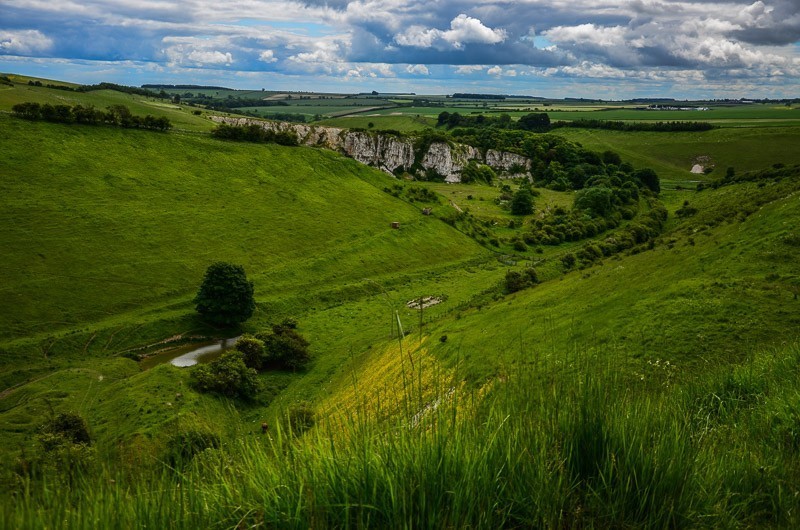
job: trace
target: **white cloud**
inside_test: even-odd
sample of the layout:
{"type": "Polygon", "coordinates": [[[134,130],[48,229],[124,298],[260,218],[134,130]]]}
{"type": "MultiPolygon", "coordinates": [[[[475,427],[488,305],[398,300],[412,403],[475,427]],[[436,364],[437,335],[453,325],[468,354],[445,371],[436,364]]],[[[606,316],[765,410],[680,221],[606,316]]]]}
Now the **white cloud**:
{"type": "Polygon", "coordinates": [[[491,75],[498,76],[502,75],[503,71],[501,67],[499,66],[496,66],[492,67],[487,70],[487,74],[491,75]]]}
{"type": "Polygon", "coordinates": [[[233,58],[231,52],[221,52],[217,50],[193,50],[185,57],[191,62],[201,65],[229,65],[233,62],[233,58]]]}
{"type": "Polygon", "coordinates": [[[461,49],[466,44],[474,43],[483,44],[497,44],[503,42],[508,37],[505,29],[493,29],[486,26],[478,19],[461,14],[451,21],[449,30],[440,30],[436,28],[428,28],[418,25],[412,25],[405,32],[395,35],[395,42],[403,46],[410,46],[424,48],[436,47],[440,48],[461,49]]]}
{"type": "Polygon", "coordinates": [[[442,36],[443,39],[453,44],[456,48],[460,48],[465,43],[497,44],[505,40],[507,36],[505,29],[492,29],[484,25],[480,20],[461,14],[451,21],[451,30],[444,32],[442,36]]]}
{"type": "Polygon", "coordinates": [[[483,71],[485,67],[480,65],[462,65],[455,68],[454,72],[457,74],[467,75],[482,71],[483,71]]]}
{"type": "Polygon", "coordinates": [[[0,30],[0,53],[12,55],[25,55],[49,50],[53,45],[53,40],[37,30],[24,30],[6,31],[0,30]]]}
{"type": "Polygon", "coordinates": [[[268,63],[272,63],[277,62],[277,58],[274,57],[274,51],[272,50],[265,50],[259,54],[259,60],[262,62],[268,63]]]}
{"type": "Polygon", "coordinates": [[[421,64],[415,65],[408,65],[406,69],[407,73],[422,75],[428,75],[430,74],[429,70],[426,66],[421,64]]]}
{"type": "Polygon", "coordinates": [[[558,43],[581,44],[589,44],[604,47],[618,46],[625,44],[626,29],[621,26],[606,27],[588,23],[575,26],[558,26],[544,32],[543,35],[552,41],[558,43]]]}

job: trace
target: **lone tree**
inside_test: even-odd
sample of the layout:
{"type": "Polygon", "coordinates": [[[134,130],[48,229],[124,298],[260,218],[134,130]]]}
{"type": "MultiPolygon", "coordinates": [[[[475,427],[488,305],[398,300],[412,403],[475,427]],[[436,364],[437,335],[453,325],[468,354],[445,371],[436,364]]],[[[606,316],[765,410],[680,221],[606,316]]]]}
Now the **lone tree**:
{"type": "Polygon", "coordinates": [[[511,203],[511,213],[514,215],[528,215],[533,213],[534,204],[533,203],[533,197],[529,190],[523,188],[514,193],[511,203]]]}
{"type": "Polygon", "coordinates": [[[203,282],[195,298],[196,310],[211,323],[226,326],[234,325],[245,321],[252,316],[255,309],[254,292],[253,282],[247,280],[243,266],[221,262],[215,262],[207,269],[203,282]]]}

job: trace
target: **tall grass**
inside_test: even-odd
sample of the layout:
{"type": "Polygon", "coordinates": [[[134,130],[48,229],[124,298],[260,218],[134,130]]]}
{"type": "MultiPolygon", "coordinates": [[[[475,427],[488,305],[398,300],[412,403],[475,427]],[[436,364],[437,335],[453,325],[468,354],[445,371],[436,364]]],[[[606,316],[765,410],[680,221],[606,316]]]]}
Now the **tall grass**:
{"type": "Polygon", "coordinates": [[[746,364],[665,389],[644,391],[628,384],[631,378],[593,355],[578,355],[558,363],[541,363],[495,383],[482,399],[474,399],[479,390],[458,390],[428,409],[422,420],[408,408],[392,423],[372,421],[369,411],[357,411],[298,435],[278,425],[267,435],[241,435],[219,449],[207,450],[182,467],[141,472],[141,476],[124,479],[107,470],[71,483],[28,483],[3,504],[3,526],[10,528],[68,527],[73,528],[248,528],[255,527],[306,528],[351,527],[396,528],[609,528],[661,528],[793,526],[797,524],[800,432],[800,396],[792,381],[800,365],[800,347],[792,346],[778,352],[763,352],[746,364]]]}

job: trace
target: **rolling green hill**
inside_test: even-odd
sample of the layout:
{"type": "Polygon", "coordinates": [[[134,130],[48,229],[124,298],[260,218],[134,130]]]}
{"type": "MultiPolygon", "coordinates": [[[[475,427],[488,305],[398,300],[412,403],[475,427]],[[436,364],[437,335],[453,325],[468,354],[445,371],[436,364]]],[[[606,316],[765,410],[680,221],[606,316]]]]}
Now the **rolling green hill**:
{"type": "MultiPolygon", "coordinates": [[[[507,235],[535,217],[513,217],[497,201],[499,186],[406,183],[328,151],[307,148],[225,142],[201,133],[208,122],[183,110],[165,109],[189,118],[179,130],[165,133],[27,121],[0,113],[0,244],[4,259],[0,271],[0,437],[1,526],[297,527],[678,527],[793,526],[798,512],[797,479],[800,474],[796,387],[800,236],[800,167],[743,174],[778,162],[793,163],[792,130],[715,130],[701,135],[559,130],[592,149],[614,149],[639,166],[652,166],[677,181],[693,151],[735,168],[739,181],[712,183],[719,171],[705,177],[706,189],[661,192],[671,214],[664,232],[654,240],[567,271],[560,259],[585,241],[514,251],[508,241],[485,247],[441,219],[460,208],[474,210],[471,229],[507,235]],[[126,354],[173,337],[223,336],[260,331],[290,315],[311,345],[312,363],[301,371],[268,370],[258,376],[264,388],[253,401],[232,401],[193,389],[190,370],[164,364],[146,371],[126,354]],[[213,329],[195,316],[191,302],[207,266],[217,259],[242,264],[256,287],[257,314],[239,329],[213,329]],[[75,411],[88,422],[93,446],[50,446],[39,426],[64,411],[75,411]],[[509,295],[504,288],[506,272],[537,267],[543,282],[509,295]],[[436,201],[413,202],[411,190],[419,186],[436,193],[436,201]],[[411,300],[431,296],[439,302],[420,311],[411,300]],[[434,216],[419,212],[432,203],[434,216]]],[[[538,210],[571,207],[575,193],[540,190],[538,210]]],[[[128,96],[92,91],[76,95],[97,106],[128,96]]],[[[49,102],[73,93],[32,86],[29,95],[49,102]]],[[[0,105],[9,108],[27,85],[0,90],[0,105]]],[[[137,112],[151,112],[149,103],[133,98],[137,112]]]]}

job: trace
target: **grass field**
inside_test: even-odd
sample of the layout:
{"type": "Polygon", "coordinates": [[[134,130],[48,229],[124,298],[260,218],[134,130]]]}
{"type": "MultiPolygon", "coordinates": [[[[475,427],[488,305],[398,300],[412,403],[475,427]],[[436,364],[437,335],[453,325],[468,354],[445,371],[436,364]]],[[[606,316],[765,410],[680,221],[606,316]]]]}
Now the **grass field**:
{"type": "MultiPolygon", "coordinates": [[[[800,186],[797,176],[695,190],[691,180],[709,181],[735,166],[737,174],[777,163],[796,164],[796,128],[719,129],[703,133],[626,133],[564,129],[557,132],[598,152],[611,148],[638,167],[654,167],[666,182],[661,197],[671,213],[664,233],[648,248],[604,257],[591,266],[565,272],[559,257],[577,242],[514,254],[506,244],[485,248],[438,218],[444,213],[467,208],[479,224],[505,235],[509,221],[525,224],[496,203],[498,186],[404,182],[325,150],[218,141],[201,132],[209,122],[165,103],[132,100],[130,107],[190,117],[171,133],[31,122],[0,113],[0,246],[4,254],[0,283],[5,303],[0,306],[0,474],[2,527],[402,527],[795,527],[800,471],[796,383],[798,326],[800,186]],[[188,370],[164,365],[145,371],[120,353],[178,335],[228,336],[264,328],[289,315],[311,344],[312,363],[305,371],[267,371],[259,376],[265,388],[253,402],[234,402],[192,389],[188,370]],[[191,301],[207,265],[218,259],[243,264],[256,287],[257,312],[241,329],[211,329],[195,316],[191,301]],[[56,411],[74,410],[87,420],[95,442],[79,473],[55,460],[47,480],[21,480],[11,469],[37,451],[36,428],[56,411]],[[175,437],[194,431],[219,437],[219,447],[202,450],[190,463],[169,461],[175,437]],[[504,292],[505,272],[535,266],[544,282],[511,295],[504,292]],[[304,434],[289,427],[287,416],[301,404],[315,413],[316,425],[304,434]],[[411,202],[407,191],[419,185],[437,193],[440,202],[411,202]],[[718,166],[710,176],[695,177],[687,171],[699,156],[718,166]],[[426,295],[441,301],[421,312],[409,301],[426,295]],[[697,212],[684,218],[674,213],[687,202],[697,212]],[[422,216],[419,208],[431,204],[434,215],[422,216]],[[270,435],[260,434],[262,420],[271,426],[270,435]]],[[[333,119],[334,124],[374,122],[374,128],[409,130],[431,119],[391,115],[333,119]]],[[[0,91],[0,108],[8,109],[25,94],[44,103],[60,101],[62,91],[20,86],[0,91]]],[[[575,194],[540,189],[535,208],[570,207],[575,194]]],[[[99,107],[124,97],[102,92],[77,95],[99,107]]]]}
{"type": "Polygon", "coordinates": [[[714,165],[716,169],[709,178],[720,178],[729,167],[733,167],[738,171],[754,170],[770,166],[776,163],[793,164],[800,163],[800,151],[794,147],[800,144],[800,128],[777,128],[766,127],[749,129],[720,129],[695,133],[661,133],[558,129],[554,133],[581,144],[586,148],[600,151],[611,149],[638,167],[652,167],[665,179],[693,187],[692,181],[707,180],[708,176],[691,174],[690,170],[696,162],[704,166],[714,165]]]}

